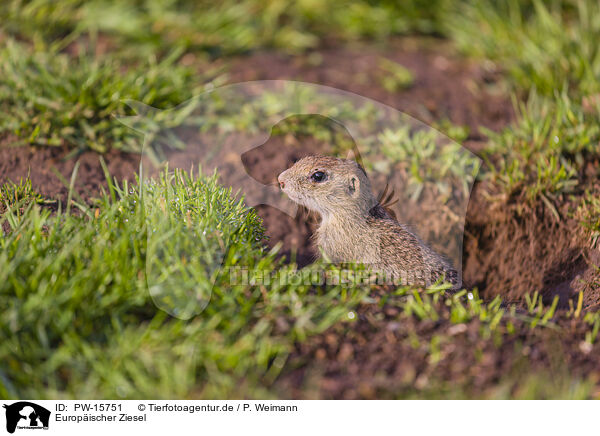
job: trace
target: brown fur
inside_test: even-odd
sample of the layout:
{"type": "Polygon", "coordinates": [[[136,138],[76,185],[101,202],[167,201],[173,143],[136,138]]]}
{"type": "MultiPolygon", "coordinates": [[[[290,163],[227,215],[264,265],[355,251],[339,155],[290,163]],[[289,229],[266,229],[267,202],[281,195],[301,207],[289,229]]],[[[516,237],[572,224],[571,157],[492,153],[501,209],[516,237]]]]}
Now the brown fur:
{"type": "Polygon", "coordinates": [[[377,201],[372,192],[371,185],[364,169],[354,161],[327,156],[307,156],[279,175],[278,179],[283,191],[294,201],[320,214],[321,222],[314,236],[316,244],[324,257],[333,262],[339,263],[354,262],[369,265],[373,270],[383,273],[388,277],[402,283],[428,286],[443,276],[456,287],[460,286],[460,281],[457,273],[446,260],[432,250],[414,234],[401,224],[377,201]],[[326,174],[326,180],[319,182],[314,181],[311,177],[317,170],[326,174]]]}

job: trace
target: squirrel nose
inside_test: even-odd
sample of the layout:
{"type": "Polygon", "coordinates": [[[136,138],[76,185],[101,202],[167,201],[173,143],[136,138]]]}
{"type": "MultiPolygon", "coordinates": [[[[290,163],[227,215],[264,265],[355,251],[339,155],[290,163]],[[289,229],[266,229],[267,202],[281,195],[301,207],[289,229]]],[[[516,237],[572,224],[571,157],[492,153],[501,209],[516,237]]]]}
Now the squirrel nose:
{"type": "Polygon", "coordinates": [[[278,177],[278,180],[280,188],[283,189],[285,188],[285,183],[281,177],[281,173],[278,177]]]}

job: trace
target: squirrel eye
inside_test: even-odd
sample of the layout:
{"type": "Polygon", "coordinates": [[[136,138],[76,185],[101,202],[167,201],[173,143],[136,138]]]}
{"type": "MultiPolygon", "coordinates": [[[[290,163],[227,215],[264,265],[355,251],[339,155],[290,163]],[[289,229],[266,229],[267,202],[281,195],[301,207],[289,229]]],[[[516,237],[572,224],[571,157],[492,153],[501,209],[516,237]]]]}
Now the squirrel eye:
{"type": "Polygon", "coordinates": [[[311,175],[311,179],[315,182],[321,182],[327,179],[327,174],[321,171],[316,171],[311,175]]]}

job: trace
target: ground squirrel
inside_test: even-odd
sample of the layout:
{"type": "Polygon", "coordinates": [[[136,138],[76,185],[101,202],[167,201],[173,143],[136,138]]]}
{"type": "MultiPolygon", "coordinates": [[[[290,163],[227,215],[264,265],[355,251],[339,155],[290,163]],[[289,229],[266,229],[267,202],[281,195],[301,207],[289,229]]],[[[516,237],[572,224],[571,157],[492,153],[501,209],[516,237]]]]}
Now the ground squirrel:
{"type": "Polygon", "coordinates": [[[290,199],[320,214],[321,222],[313,238],[325,258],[337,263],[354,262],[364,264],[398,283],[428,286],[442,277],[456,288],[460,286],[458,274],[442,256],[438,255],[405,226],[396,221],[379,203],[372,192],[371,185],[364,169],[356,161],[328,156],[306,156],[278,176],[279,185],[290,199]]]}

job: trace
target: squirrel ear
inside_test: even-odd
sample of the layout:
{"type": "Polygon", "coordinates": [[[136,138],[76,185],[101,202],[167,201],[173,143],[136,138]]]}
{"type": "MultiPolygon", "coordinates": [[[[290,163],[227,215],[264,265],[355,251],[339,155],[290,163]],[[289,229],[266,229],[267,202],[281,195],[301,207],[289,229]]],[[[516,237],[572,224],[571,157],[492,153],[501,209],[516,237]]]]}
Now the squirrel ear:
{"type": "Polygon", "coordinates": [[[363,173],[364,172],[364,165],[360,154],[357,147],[356,148],[356,144],[355,143],[352,149],[348,151],[346,159],[349,160],[356,162],[356,163],[363,173]]]}
{"type": "Polygon", "coordinates": [[[354,195],[358,190],[360,186],[360,182],[358,178],[354,176],[353,175],[350,179],[349,184],[349,191],[350,195],[354,195]]]}

